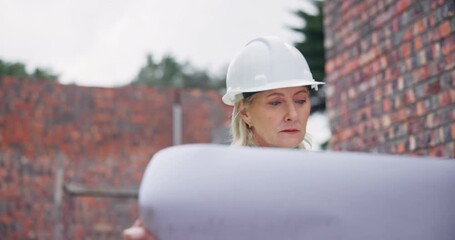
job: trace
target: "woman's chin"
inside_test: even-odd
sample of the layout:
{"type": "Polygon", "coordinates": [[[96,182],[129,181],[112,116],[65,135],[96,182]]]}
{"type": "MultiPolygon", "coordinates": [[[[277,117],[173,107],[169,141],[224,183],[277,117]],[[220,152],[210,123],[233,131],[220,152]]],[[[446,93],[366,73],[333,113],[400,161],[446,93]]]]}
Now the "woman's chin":
{"type": "Polygon", "coordinates": [[[303,140],[304,139],[298,139],[292,140],[288,139],[290,140],[283,141],[276,144],[275,147],[284,148],[295,148],[299,147],[299,146],[303,140]]]}
{"type": "Polygon", "coordinates": [[[269,141],[265,141],[261,139],[255,139],[256,141],[257,146],[264,147],[286,148],[297,148],[301,144],[304,139],[304,137],[299,135],[289,136],[288,134],[283,136],[283,135],[278,137],[274,139],[269,139],[269,141]]]}

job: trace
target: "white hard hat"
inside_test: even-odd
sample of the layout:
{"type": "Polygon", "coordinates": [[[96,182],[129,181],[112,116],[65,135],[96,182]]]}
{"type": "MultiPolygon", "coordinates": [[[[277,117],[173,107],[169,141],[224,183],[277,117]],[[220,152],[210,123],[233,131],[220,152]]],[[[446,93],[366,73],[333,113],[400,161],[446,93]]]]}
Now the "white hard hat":
{"type": "Polygon", "coordinates": [[[280,88],[303,86],[311,86],[317,90],[317,86],[325,83],[315,81],[313,78],[306,60],[302,54],[294,47],[277,37],[261,37],[250,41],[238,55],[233,60],[230,64],[227,73],[226,82],[227,92],[222,98],[223,102],[228,105],[234,105],[235,102],[243,98],[242,93],[262,91],[280,88]]]}

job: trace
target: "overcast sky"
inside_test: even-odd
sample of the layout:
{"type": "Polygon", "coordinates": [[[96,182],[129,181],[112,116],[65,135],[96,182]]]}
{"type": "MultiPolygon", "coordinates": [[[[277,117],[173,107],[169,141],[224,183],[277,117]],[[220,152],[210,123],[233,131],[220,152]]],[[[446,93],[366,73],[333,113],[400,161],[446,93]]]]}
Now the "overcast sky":
{"type": "Polygon", "coordinates": [[[290,30],[287,26],[301,26],[303,22],[290,11],[297,9],[315,10],[306,0],[131,0],[0,0],[0,58],[6,61],[19,61],[25,63],[30,71],[36,67],[46,68],[59,75],[62,83],[74,83],[87,86],[117,86],[130,82],[145,63],[145,56],[150,52],[159,59],[166,53],[170,53],[181,62],[188,61],[197,67],[209,69],[212,73],[223,74],[230,59],[252,38],[262,35],[277,35],[292,43],[300,39],[300,35],[290,30]]]}

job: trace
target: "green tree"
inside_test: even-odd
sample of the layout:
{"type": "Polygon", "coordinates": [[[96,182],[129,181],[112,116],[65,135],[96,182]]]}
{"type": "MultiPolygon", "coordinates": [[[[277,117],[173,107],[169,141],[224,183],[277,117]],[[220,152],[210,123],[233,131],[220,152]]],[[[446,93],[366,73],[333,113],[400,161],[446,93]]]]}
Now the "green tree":
{"type": "Polygon", "coordinates": [[[140,69],[138,76],[133,80],[132,84],[145,85],[171,86],[178,86],[182,84],[180,82],[183,75],[182,65],[175,60],[171,55],[164,56],[161,62],[155,62],[152,55],[148,54],[146,61],[146,65],[140,69]]]}
{"type": "MultiPolygon", "coordinates": [[[[315,80],[320,81],[325,81],[325,71],[324,67],[325,63],[324,38],[323,26],[322,1],[316,1],[311,1],[318,11],[318,13],[314,15],[310,14],[303,10],[298,10],[293,12],[297,17],[301,18],[304,24],[300,27],[291,27],[292,30],[303,35],[303,40],[294,44],[297,49],[304,55],[310,67],[312,73],[315,80]]],[[[325,111],[325,95],[323,91],[312,92],[311,102],[312,100],[312,108],[313,112],[320,111],[325,111]]]]}
{"type": "Polygon", "coordinates": [[[221,80],[211,77],[207,71],[198,69],[192,66],[189,62],[181,63],[175,59],[171,54],[167,54],[159,61],[155,61],[152,55],[150,53],[146,58],[146,62],[145,66],[141,68],[136,78],[130,83],[134,85],[144,85],[159,86],[183,88],[219,88],[221,80]]]}
{"type": "Polygon", "coordinates": [[[36,79],[45,80],[55,81],[58,79],[58,75],[54,74],[50,71],[39,68],[36,68],[32,74],[30,74],[27,72],[25,64],[18,62],[7,62],[0,59],[0,77],[6,76],[10,76],[22,78],[36,79]]]}
{"type": "Polygon", "coordinates": [[[57,81],[58,79],[58,75],[54,74],[51,72],[47,70],[39,68],[36,68],[32,75],[31,76],[36,79],[41,79],[46,80],[57,81]]]}
{"type": "Polygon", "coordinates": [[[9,76],[22,77],[26,77],[28,76],[25,65],[21,63],[14,63],[6,62],[2,60],[0,60],[0,76],[9,76]]]}

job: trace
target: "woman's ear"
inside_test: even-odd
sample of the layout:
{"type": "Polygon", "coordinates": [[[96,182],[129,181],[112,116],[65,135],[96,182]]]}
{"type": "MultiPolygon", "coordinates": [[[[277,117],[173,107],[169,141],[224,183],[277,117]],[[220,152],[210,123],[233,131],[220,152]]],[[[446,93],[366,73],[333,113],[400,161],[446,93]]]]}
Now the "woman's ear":
{"type": "Polygon", "coordinates": [[[242,101],[239,104],[239,114],[242,119],[246,124],[250,126],[251,124],[251,118],[248,111],[246,104],[242,101]]]}

